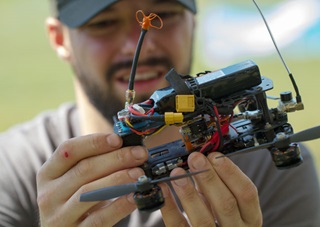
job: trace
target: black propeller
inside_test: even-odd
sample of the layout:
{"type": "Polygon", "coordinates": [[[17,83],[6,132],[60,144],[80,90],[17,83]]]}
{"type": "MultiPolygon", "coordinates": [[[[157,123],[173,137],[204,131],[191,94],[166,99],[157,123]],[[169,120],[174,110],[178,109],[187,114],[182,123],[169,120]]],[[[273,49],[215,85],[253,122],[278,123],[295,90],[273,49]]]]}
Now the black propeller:
{"type": "Polygon", "coordinates": [[[183,178],[187,177],[208,171],[209,170],[202,170],[204,171],[199,171],[185,174],[172,177],[167,177],[159,179],[153,180],[150,179],[145,176],[141,176],[138,180],[137,182],[133,183],[126,184],[113,186],[99,189],[85,193],[81,194],[80,199],[81,202],[94,201],[98,201],[107,200],[128,194],[134,192],[143,192],[152,189],[155,184],[163,182],[166,182],[183,178]]]}
{"type": "Polygon", "coordinates": [[[273,146],[280,148],[284,145],[283,144],[289,145],[291,143],[296,143],[301,142],[308,141],[320,138],[320,126],[315,126],[315,127],[307,129],[291,135],[284,135],[282,136],[281,134],[276,137],[274,141],[263,144],[260,145],[247,148],[231,153],[221,156],[216,158],[236,156],[235,155],[247,153],[262,149],[269,148],[273,146]]]}

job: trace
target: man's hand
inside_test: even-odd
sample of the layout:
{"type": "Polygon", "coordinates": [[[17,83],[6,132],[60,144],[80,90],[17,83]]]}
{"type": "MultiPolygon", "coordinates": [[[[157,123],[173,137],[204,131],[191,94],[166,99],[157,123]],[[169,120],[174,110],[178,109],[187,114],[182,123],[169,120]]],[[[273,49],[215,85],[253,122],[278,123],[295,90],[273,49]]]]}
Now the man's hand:
{"type": "MultiPolygon", "coordinates": [[[[211,153],[207,158],[202,154],[198,152],[194,152],[189,156],[188,163],[191,172],[209,169],[209,171],[198,174],[194,176],[195,184],[188,178],[184,178],[172,182],[173,186],[180,200],[188,219],[188,221],[177,207],[171,193],[166,185],[161,185],[166,196],[166,204],[161,211],[165,222],[167,226],[187,226],[190,224],[193,226],[254,226],[252,227],[262,226],[262,217],[257,190],[255,186],[247,176],[228,158],[215,158],[223,154],[216,152],[211,153]]],[[[183,169],[178,168],[172,171],[171,176],[186,173],[183,169]]]]}
{"type": "Polygon", "coordinates": [[[143,170],[136,167],[144,163],[148,157],[147,151],[141,146],[121,148],[122,144],[121,138],[115,134],[95,134],[71,139],[59,146],[52,156],[42,167],[37,175],[38,205],[39,205],[41,226],[97,226],[114,225],[133,211],[136,207],[131,196],[124,196],[112,201],[100,202],[79,202],[80,194],[97,189],[114,185],[135,182],[139,176],[144,174],[143,170]]]}

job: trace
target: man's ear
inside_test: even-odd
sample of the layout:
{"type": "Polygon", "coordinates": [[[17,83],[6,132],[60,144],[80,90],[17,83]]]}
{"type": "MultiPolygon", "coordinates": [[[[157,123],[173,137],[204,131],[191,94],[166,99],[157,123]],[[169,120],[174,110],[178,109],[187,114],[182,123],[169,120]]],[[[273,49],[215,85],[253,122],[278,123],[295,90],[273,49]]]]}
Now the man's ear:
{"type": "Polygon", "coordinates": [[[46,21],[46,28],[48,33],[49,39],[49,41],[52,47],[56,52],[59,57],[63,60],[68,61],[70,60],[70,52],[68,47],[66,44],[66,37],[67,35],[65,30],[63,26],[59,20],[55,18],[51,17],[48,17],[46,21]]]}

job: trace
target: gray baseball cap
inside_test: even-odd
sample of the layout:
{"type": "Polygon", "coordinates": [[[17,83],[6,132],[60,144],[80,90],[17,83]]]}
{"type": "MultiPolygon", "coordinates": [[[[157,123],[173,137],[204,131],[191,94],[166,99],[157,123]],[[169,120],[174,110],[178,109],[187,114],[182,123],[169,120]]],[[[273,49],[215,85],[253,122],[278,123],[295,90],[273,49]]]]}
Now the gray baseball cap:
{"type": "MultiPolygon", "coordinates": [[[[84,25],[88,21],[93,17],[106,8],[112,4],[120,0],[51,0],[52,7],[55,15],[58,18],[65,24],[69,27],[74,28],[84,25]]],[[[172,0],[180,3],[188,9],[195,14],[196,12],[196,7],[195,0],[172,0]]]]}

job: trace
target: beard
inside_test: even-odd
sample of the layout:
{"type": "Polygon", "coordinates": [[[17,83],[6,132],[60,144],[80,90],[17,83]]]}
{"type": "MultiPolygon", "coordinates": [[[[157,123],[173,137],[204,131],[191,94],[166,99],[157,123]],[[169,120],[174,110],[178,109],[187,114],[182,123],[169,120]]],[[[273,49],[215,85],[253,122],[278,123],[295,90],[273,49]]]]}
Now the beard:
{"type": "MultiPolygon", "coordinates": [[[[116,94],[118,94],[112,85],[112,80],[116,72],[123,69],[130,70],[132,66],[132,61],[126,61],[114,64],[113,64],[106,73],[104,79],[104,86],[97,82],[97,80],[92,80],[92,76],[87,73],[82,69],[81,64],[73,64],[72,68],[87,96],[90,102],[103,116],[108,122],[112,124],[117,113],[124,108],[125,104],[123,99],[116,94]]],[[[171,62],[168,58],[157,58],[153,57],[139,63],[139,66],[164,66],[167,72],[170,70],[173,64],[171,62]]],[[[138,94],[135,99],[135,102],[138,103],[148,100],[151,94],[145,94],[138,94]]],[[[122,96],[125,97],[125,94],[122,96]]]]}

